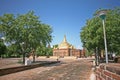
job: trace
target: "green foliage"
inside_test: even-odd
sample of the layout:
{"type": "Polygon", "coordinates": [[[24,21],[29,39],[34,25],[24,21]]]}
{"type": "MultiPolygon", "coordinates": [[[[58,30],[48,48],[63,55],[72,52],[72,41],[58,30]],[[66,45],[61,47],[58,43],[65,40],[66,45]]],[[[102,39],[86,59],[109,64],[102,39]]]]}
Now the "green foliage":
{"type": "Polygon", "coordinates": [[[20,57],[21,53],[22,53],[21,50],[18,49],[21,47],[15,44],[10,44],[12,45],[7,46],[7,55],[5,56],[10,57],[20,57]]]}
{"type": "Polygon", "coordinates": [[[52,50],[53,52],[53,50],[54,49],[43,46],[41,46],[36,49],[37,56],[52,56],[53,54],[52,50]]]}
{"type": "Polygon", "coordinates": [[[46,52],[45,53],[46,49],[45,46],[41,46],[36,49],[37,56],[45,56],[46,52]]]}
{"type": "Polygon", "coordinates": [[[47,48],[47,54],[45,55],[49,56],[52,56],[53,54],[53,48],[47,48]]]}
{"type": "Polygon", "coordinates": [[[6,52],[6,45],[5,47],[4,43],[2,39],[0,39],[0,54],[1,58],[3,54],[4,55],[6,52]]]}
{"type": "MultiPolygon", "coordinates": [[[[80,33],[80,36],[84,47],[86,47],[88,51],[94,51],[97,46],[99,50],[104,50],[104,40],[103,29],[102,20],[98,17],[94,16],[96,17],[94,17],[91,19],[87,20],[86,24],[82,29],[80,33]]],[[[107,12],[105,21],[106,35],[107,44],[108,50],[109,52],[113,52],[120,53],[120,47],[119,43],[120,39],[120,8],[116,8],[112,10],[109,9],[107,12]]],[[[99,10],[98,10],[94,13],[96,14],[99,10]]]]}
{"type": "Polygon", "coordinates": [[[7,42],[11,44],[14,42],[14,46],[12,45],[9,46],[13,48],[14,53],[17,53],[17,51],[20,53],[26,53],[26,52],[28,53],[32,51],[33,49],[36,50],[37,48],[38,47],[42,45],[46,46],[46,45],[52,41],[52,35],[51,37],[52,32],[52,28],[49,25],[41,23],[41,21],[39,21],[39,17],[35,15],[33,11],[29,11],[28,13],[24,14],[20,15],[22,14],[15,15],[11,14],[5,14],[2,16],[0,16],[0,34],[4,34],[5,40],[7,42]]]}
{"type": "Polygon", "coordinates": [[[53,44],[53,48],[58,48],[58,44],[54,45],[53,44]]]}

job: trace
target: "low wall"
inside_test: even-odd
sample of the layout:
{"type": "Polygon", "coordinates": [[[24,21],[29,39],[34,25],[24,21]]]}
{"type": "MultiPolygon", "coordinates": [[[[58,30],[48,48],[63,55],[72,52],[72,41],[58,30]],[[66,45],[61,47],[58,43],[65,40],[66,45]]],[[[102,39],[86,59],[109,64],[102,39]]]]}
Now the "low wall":
{"type": "Polygon", "coordinates": [[[51,62],[46,62],[34,64],[29,65],[25,66],[24,65],[22,66],[14,67],[10,68],[0,69],[0,76],[8,74],[17,72],[30,69],[39,67],[51,64],[58,63],[61,61],[49,61],[51,62]]]}
{"type": "Polygon", "coordinates": [[[96,68],[96,80],[120,80],[120,64],[110,63],[108,64],[107,65],[105,64],[98,65],[100,66],[96,68]]]}

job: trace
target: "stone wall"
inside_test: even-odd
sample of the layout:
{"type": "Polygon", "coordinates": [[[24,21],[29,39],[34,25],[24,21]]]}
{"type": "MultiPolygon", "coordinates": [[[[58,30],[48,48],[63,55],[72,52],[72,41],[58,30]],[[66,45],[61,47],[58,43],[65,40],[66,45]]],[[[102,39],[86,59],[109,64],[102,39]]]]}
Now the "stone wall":
{"type": "Polygon", "coordinates": [[[96,68],[96,80],[120,80],[120,64],[116,64],[118,63],[114,64],[116,63],[111,63],[107,64],[108,65],[104,64],[98,65],[100,66],[96,68]]]}

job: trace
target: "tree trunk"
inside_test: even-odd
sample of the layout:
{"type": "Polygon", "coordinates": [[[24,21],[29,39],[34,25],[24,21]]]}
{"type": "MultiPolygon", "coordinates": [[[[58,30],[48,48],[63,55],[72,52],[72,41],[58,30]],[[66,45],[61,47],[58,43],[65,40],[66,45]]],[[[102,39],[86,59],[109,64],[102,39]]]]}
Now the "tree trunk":
{"type": "Polygon", "coordinates": [[[23,52],[23,64],[25,64],[25,52],[23,52]]]}
{"type": "Polygon", "coordinates": [[[33,62],[35,62],[35,53],[34,48],[32,52],[33,54],[33,62]]]}
{"type": "Polygon", "coordinates": [[[35,53],[33,56],[33,62],[35,62],[35,53]]]}

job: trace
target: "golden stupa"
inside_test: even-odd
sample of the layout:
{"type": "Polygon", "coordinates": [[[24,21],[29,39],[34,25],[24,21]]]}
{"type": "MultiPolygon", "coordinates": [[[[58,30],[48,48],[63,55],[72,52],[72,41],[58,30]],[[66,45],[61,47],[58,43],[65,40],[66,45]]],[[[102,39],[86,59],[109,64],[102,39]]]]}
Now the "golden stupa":
{"type": "Polygon", "coordinates": [[[71,48],[69,49],[73,48],[73,46],[67,42],[66,37],[64,34],[64,39],[63,40],[58,46],[59,49],[66,49],[71,48]]]}

